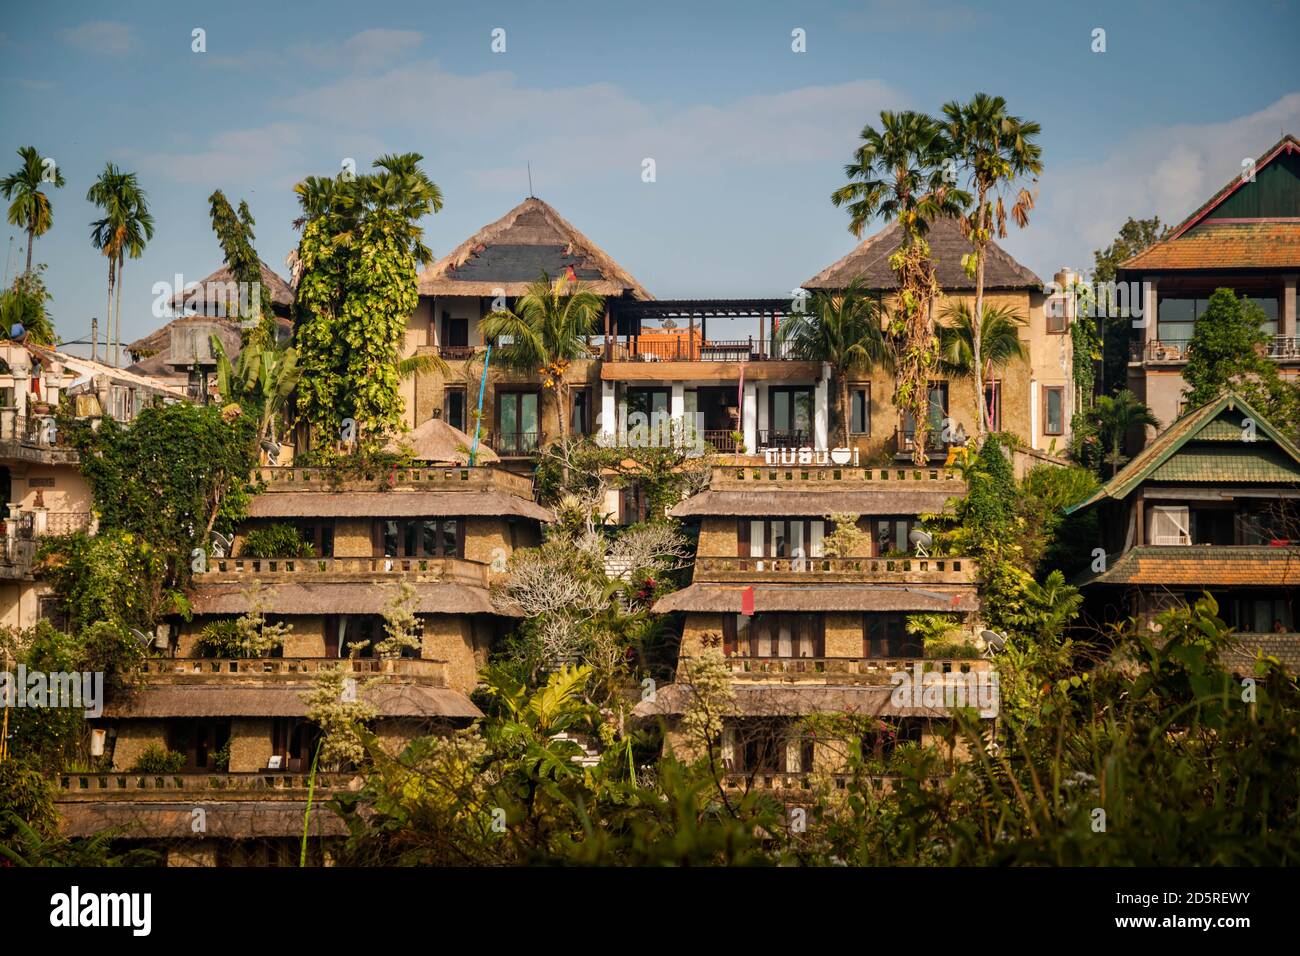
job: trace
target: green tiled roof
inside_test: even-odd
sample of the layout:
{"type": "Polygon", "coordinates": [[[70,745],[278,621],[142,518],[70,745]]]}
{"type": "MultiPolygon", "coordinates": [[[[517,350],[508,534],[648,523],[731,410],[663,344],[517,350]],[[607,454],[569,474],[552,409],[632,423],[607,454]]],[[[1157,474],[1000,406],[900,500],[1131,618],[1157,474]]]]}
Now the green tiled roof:
{"type": "MultiPolygon", "coordinates": [[[[1235,461],[1225,461],[1222,471],[1216,470],[1206,457],[1216,451],[1210,443],[1221,443],[1234,429],[1239,443],[1234,454],[1273,463],[1288,462],[1288,468],[1300,465],[1300,450],[1235,392],[1229,394],[1188,413],[1176,421],[1118,472],[1109,482],[1087,499],[1066,509],[1067,514],[1090,506],[1106,498],[1122,500],[1177,457],[1185,457],[1181,451],[1190,442],[1197,442],[1185,454],[1194,460],[1186,466],[1186,474],[1195,473],[1204,477],[1168,477],[1164,480],[1199,481],[1257,481],[1253,474],[1260,466],[1253,464],[1241,473],[1250,473],[1252,477],[1236,478],[1232,472],[1239,467],[1235,461]],[[1249,443],[1242,441],[1242,420],[1248,417],[1254,422],[1256,441],[1249,443]],[[1200,444],[1200,434],[1208,429],[1207,444],[1200,444]]],[[[1297,478],[1289,469],[1281,478],[1263,480],[1293,483],[1297,478]]],[[[1174,464],[1171,476],[1184,467],[1174,464]]]]}
{"type": "Polygon", "coordinates": [[[1250,446],[1237,441],[1236,445],[1227,447],[1199,446],[1200,435],[1195,446],[1190,443],[1177,454],[1155,468],[1149,476],[1152,480],[1175,482],[1218,482],[1283,483],[1300,481],[1300,465],[1271,443],[1249,450],[1250,446]]]}
{"type": "Polygon", "coordinates": [[[1132,548],[1108,563],[1105,571],[1078,579],[1075,585],[1098,584],[1142,585],[1161,587],[1197,588],[1215,586],[1293,587],[1300,583],[1300,558],[1291,547],[1251,546],[1215,546],[1205,545],[1163,546],[1146,545],[1132,548]]]}

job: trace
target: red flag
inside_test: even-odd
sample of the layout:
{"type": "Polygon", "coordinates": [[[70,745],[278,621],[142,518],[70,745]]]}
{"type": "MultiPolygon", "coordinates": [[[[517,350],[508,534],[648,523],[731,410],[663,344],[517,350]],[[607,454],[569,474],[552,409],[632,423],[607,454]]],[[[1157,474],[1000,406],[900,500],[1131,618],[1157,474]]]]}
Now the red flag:
{"type": "Polygon", "coordinates": [[[755,598],[753,586],[748,586],[742,592],[742,615],[751,616],[755,613],[755,598]]]}

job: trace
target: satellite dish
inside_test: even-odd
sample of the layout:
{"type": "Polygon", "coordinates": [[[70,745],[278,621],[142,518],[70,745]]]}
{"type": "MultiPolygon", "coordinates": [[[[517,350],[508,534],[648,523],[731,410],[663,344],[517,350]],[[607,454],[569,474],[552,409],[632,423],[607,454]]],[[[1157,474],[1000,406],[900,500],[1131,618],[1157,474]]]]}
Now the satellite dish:
{"type": "Polygon", "coordinates": [[[135,627],[131,627],[130,630],[135,639],[140,642],[143,646],[147,648],[153,645],[154,639],[141,631],[135,627]]]}
{"type": "Polygon", "coordinates": [[[909,532],[908,538],[909,542],[913,545],[916,555],[920,557],[929,557],[929,550],[933,545],[933,540],[932,535],[918,528],[909,532]]]}
{"type": "Polygon", "coordinates": [[[994,631],[986,629],[982,629],[979,633],[979,637],[987,646],[986,656],[992,656],[992,654],[1002,651],[1006,645],[1006,640],[1005,636],[994,631]]]}
{"type": "Polygon", "coordinates": [[[260,447],[267,455],[272,464],[277,464],[282,450],[282,444],[269,439],[263,439],[260,443],[260,447]]]}
{"type": "Polygon", "coordinates": [[[220,532],[212,531],[213,551],[213,556],[219,558],[224,558],[232,550],[233,542],[233,535],[222,535],[220,532]]]}

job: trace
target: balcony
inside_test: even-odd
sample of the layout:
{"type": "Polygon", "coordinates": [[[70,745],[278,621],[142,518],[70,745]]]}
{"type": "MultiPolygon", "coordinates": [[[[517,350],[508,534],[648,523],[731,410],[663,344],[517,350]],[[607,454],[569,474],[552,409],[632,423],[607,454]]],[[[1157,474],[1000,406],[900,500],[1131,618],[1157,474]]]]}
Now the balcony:
{"type": "MultiPolygon", "coordinates": [[[[140,801],[182,801],[196,797],[208,799],[218,795],[256,799],[305,798],[309,787],[308,774],[264,772],[240,773],[200,773],[147,774],[118,772],[104,773],[67,773],[59,776],[55,802],[95,802],[105,800],[140,801]]],[[[320,773],[315,774],[314,787],[317,792],[359,789],[364,780],[355,773],[320,773]]]]}
{"type": "Polygon", "coordinates": [[[47,464],[75,464],[78,459],[77,452],[71,446],[64,443],[62,435],[52,426],[53,415],[22,416],[15,407],[0,408],[0,457],[47,464]]]}
{"type": "Polygon", "coordinates": [[[459,583],[475,587],[488,587],[488,565],[457,558],[436,558],[368,556],[364,557],[294,558],[256,558],[248,557],[210,558],[206,571],[195,573],[196,584],[219,584],[257,581],[267,584],[283,581],[301,581],[310,578],[312,583],[344,582],[361,578],[408,578],[415,582],[436,582],[459,583]]]}
{"type": "Polygon", "coordinates": [[[684,335],[647,334],[642,336],[613,336],[605,346],[593,346],[593,354],[613,362],[714,362],[797,361],[789,342],[778,345],[752,337],[732,340],[706,339],[684,335]]]}
{"type": "Polygon", "coordinates": [[[263,683],[306,684],[320,673],[340,671],[363,678],[389,677],[401,682],[417,683],[437,687],[447,687],[447,662],[443,660],[418,658],[340,658],[328,657],[294,658],[147,658],[141,666],[140,673],[150,685],[171,684],[208,684],[263,683]]]}
{"type": "Polygon", "coordinates": [[[539,431],[519,432],[503,432],[485,431],[481,438],[501,458],[513,458],[530,457],[537,453],[543,436],[539,431]]]}
{"type": "MultiPolygon", "coordinates": [[[[932,427],[926,432],[925,441],[925,452],[927,456],[932,458],[947,457],[950,448],[959,443],[942,439],[942,429],[932,427]]],[[[900,427],[895,430],[895,445],[897,455],[910,458],[915,450],[916,442],[915,430],[900,427]]]]}
{"type": "Polygon", "coordinates": [[[977,561],[966,557],[897,558],[875,557],[804,557],[782,558],[752,557],[699,557],[695,561],[695,581],[719,583],[851,583],[972,585],[976,582],[978,570],[977,561]]]}
{"type": "MultiPolygon", "coordinates": [[[[1165,365],[1183,364],[1187,362],[1190,351],[1191,339],[1170,339],[1130,343],[1130,364],[1165,365]]],[[[1265,356],[1278,362],[1300,362],[1300,336],[1272,336],[1265,345],[1264,352],[1265,356]]]]}
{"type": "Polygon", "coordinates": [[[758,445],[759,451],[771,448],[803,448],[813,446],[813,435],[810,430],[798,429],[759,429],[758,434],[758,445]]]}
{"type": "Polygon", "coordinates": [[[894,488],[903,491],[916,491],[919,483],[933,483],[946,493],[953,495],[965,495],[966,485],[958,471],[937,466],[876,468],[845,467],[765,466],[720,466],[713,469],[709,486],[711,490],[773,491],[818,490],[885,491],[894,488]]]}
{"type": "Polygon", "coordinates": [[[438,492],[463,491],[479,492],[496,491],[531,499],[532,484],[529,478],[488,467],[399,468],[389,471],[358,474],[339,469],[302,467],[263,467],[254,470],[252,480],[262,485],[262,493],[289,492],[419,490],[438,492]]]}
{"type": "Polygon", "coordinates": [[[756,657],[733,655],[724,658],[729,672],[739,681],[752,680],[785,683],[799,682],[833,684],[891,684],[893,675],[904,672],[910,674],[916,665],[921,665],[925,674],[961,675],[992,670],[991,661],[982,657],[959,658],[886,657],[860,658],[832,657],[756,657]]]}

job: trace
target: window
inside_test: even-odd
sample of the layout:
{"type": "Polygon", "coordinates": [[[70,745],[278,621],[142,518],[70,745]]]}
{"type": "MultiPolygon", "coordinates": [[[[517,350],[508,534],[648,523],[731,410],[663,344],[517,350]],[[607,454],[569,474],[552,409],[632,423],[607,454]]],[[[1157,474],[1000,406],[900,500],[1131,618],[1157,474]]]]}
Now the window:
{"type": "Polygon", "coordinates": [[[626,394],[626,407],[628,416],[638,413],[645,415],[648,423],[651,417],[656,414],[667,416],[670,410],[671,389],[666,388],[628,388],[626,394]]]}
{"type": "Polygon", "coordinates": [[[728,724],[723,731],[723,756],[725,769],[737,773],[807,773],[813,770],[814,740],[799,734],[788,719],[761,718],[737,721],[728,724]]]}
{"type": "Polygon", "coordinates": [[[985,405],[988,416],[989,430],[994,431],[1000,431],[1002,427],[1002,389],[1000,380],[985,383],[984,395],[985,405]]]}
{"type": "Polygon", "coordinates": [[[850,433],[856,435],[869,435],[871,430],[870,383],[850,387],[850,433]]]}
{"type": "Polygon", "coordinates": [[[1064,388],[1059,386],[1043,386],[1044,425],[1043,430],[1045,435],[1062,435],[1064,430],[1063,426],[1064,414],[1064,388]]]}
{"type": "Polygon", "coordinates": [[[575,436],[589,434],[591,430],[591,391],[587,388],[573,388],[571,392],[572,407],[569,426],[571,434],[575,436]]]}
{"type": "Polygon", "coordinates": [[[863,618],[863,626],[864,656],[871,658],[888,658],[921,657],[923,653],[922,638],[906,633],[906,615],[893,613],[864,613],[863,618]]]}
{"type": "Polygon", "coordinates": [[[772,445],[788,447],[802,447],[812,441],[813,410],[814,406],[812,388],[804,387],[776,386],[769,389],[769,425],[767,442],[772,445]]]}
{"type": "Polygon", "coordinates": [[[443,418],[444,422],[461,431],[466,431],[467,392],[464,388],[447,387],[444,391],[443,418]]]}
{"type": "Polygon", "coordinates": [[[387,519],[376,523],[376,534],[384,557],[463,557],[463,518],[428,518],[424,519],[387,519]]]}
{"type": "Polygon", "coordinates": [[[809,557],[821,557],[823,553],[822,543],[825,530],[825,522],[821,519],[740,519],[738,526],[738,556],[745,557],[796,558],[809,557]]]}
{"type": "Polygon", "coordinates": [[[442,346],[453,348],[468,348],[468,318],[452,318],[449,313],[443,311],[443,333],[442,346]]]}
{"type": "Polygon", "coordinates": [[[182,719],[167,721],[166,740],[168,749],[182,753],[186,756],[185,771],[213,770],[228,771],[228,767],[220,768],[216,767],[215,755],[228,745],[231,732],[231,721],[227,719],[182,719]]]}
{"type": "Polygon", "coordinates": [[[920,527],[920,519],[915,516],[878,517],[875,522],[875,555],[880,556],[894,554],[907,554],[913,549],[908,537],[911,531],[920,527]]]}
{"type": "Polygon", "coordinates": [[[805,613],[761,613],[753,615],[729,615],[724,618],[724,653],[729,656],[764,658],[819,658],[824,656],[824,628],[822,615],[805,613]]]}
{"type": "Polygon", "coordinates": [[[1046,330],[1049,334],[1062,334],[1067,331],[1068,323],[1067,315],[1068,307],[1068,301],[1065,294],[1051,296],[1045,304],[1046,330]]]}
{"type": "MultiPolygon", "coordinates": [[[[1160,296],[1157,312],[1157,338],[1164,343],[1187,342],[1192,338],[1196,321],[1204,315],[1209,305],[1209,296],[1185,295],[1181,296],[1160,296]]],[[[1278,335],[1279,300],[1277,296],[1264,295],[1260,296],[1242,295],[1244,299],[1258,306],[1264,313],[1265,319],[1262,328],[1266,335],[1278,335]]]]}
{"type": "MultiPolygon", "coordinates": [[[[944,422],[948,418],[949,396],[948,382],[930,382],[928,420],[930,433],[932,438],[942,433],[944,422]]],[[[908,435],[914,435],[916,430],[915,421],[910,412],[904,412],[904,432],[908,435]]]]}
{"type": "Polygon", "coordinates": [[[1191,543],[1189,511],[1188,506],[1165,506],[1157,505],[1151,507],[1148,530],[1150,543],[1154,545],[1186,545],[1191,543]]]}
{"type": "Polygon", "coordinates": [[[48,621],[56,630],[66,632],[69,628],[69,616],[61,599],[54,595],[41,595],[38,600],[38,616],[40,620],[48,621]]]}
{"type": "Polygon", "coordinates": [[[314,554],[319,557],[325,558],[333,556],[334,532],[334,524],[332,520],[313,522],[304,522],[297,525],[300,534],[304,542],[312,546],[314,554]]]}
{"type": "Polygon", "coordinates": [[[876,729],[866,732],[861,741],[861,755],[864,760],[880,760],[889,758],[895,751],[898,745],[904,743],[922,743],[922,724],[917,718],[881,718],[876,729]]]}
{"type": "Polygon", "coordinates": [[[539,395],[534,391],[521,392],[497,391],[497,444],[494,450],[500,455],[517,456],[532,454],[537,448],[540,438],[539,395]]]}

